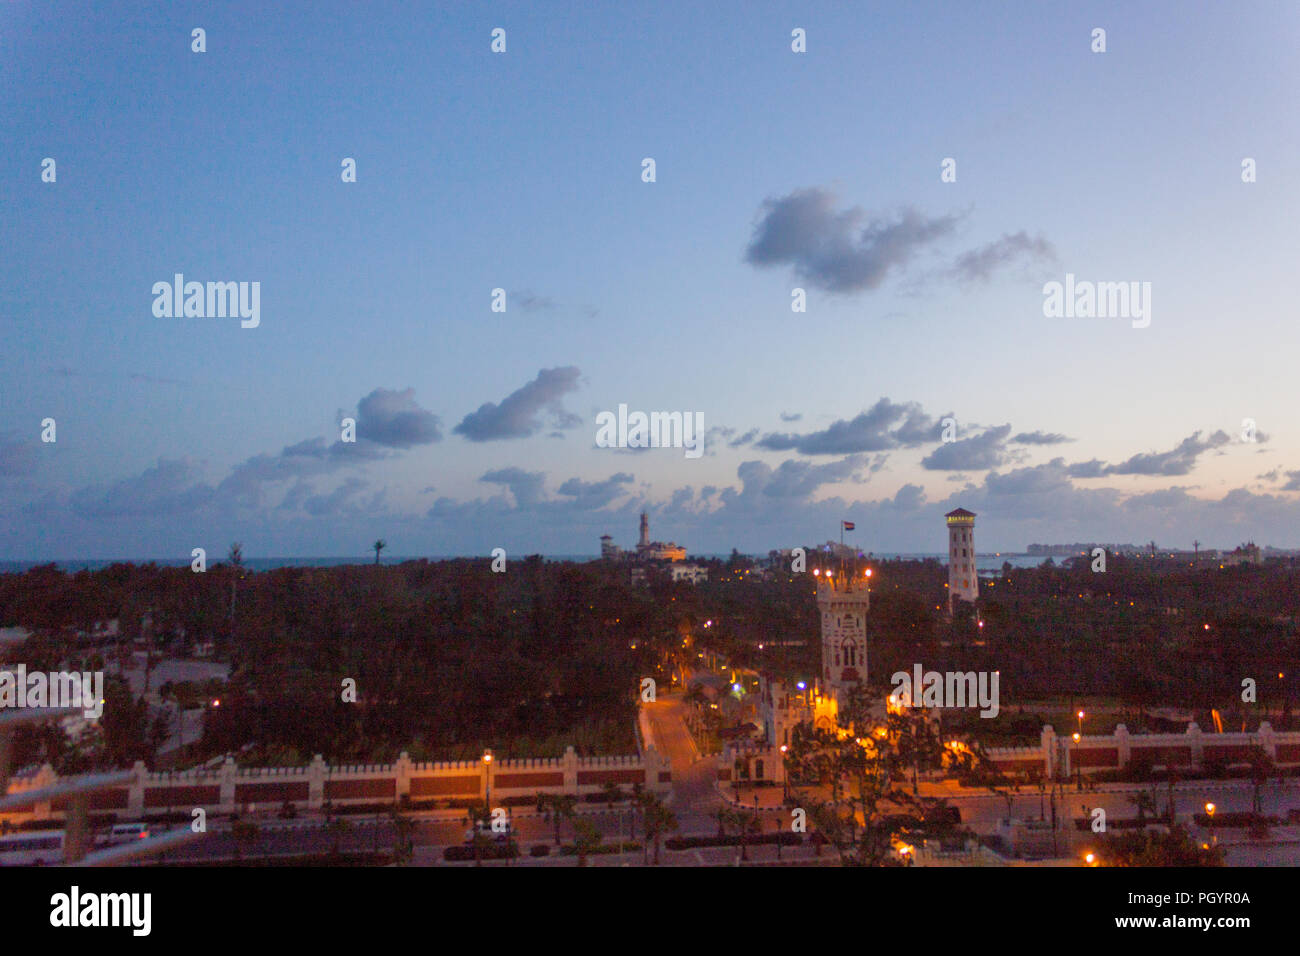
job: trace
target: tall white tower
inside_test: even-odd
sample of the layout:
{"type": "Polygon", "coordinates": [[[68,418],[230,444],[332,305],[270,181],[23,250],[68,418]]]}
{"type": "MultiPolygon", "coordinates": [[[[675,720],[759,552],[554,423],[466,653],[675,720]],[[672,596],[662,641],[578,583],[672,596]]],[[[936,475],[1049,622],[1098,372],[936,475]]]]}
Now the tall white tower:
{"type": "Polygon", "coordinates": [[[945,516],[949,534],[949,563],[948,612],[951,617],[955,599],[960,598],[973,603],[978,597],[978,583],[976,571],[973,532],[975,514],[959,507],[945,516]]]}
{"type": "Polygon", "coordinates": [[[859,577],[842,570],[818,576],[817,604],[821,615],[822,659],[822,680],[826,691],[838,700],[850,687],[865,683],[867,676],[867,613],[869,609],[869,571],[859,572],[859,577]]]}

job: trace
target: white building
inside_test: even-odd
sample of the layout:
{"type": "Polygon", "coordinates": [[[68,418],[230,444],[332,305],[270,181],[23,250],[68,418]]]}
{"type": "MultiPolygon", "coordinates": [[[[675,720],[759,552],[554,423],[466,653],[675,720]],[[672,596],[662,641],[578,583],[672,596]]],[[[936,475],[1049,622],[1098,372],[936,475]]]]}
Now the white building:
{"type": "Polygon", "coordinates": [[[675,564],[671,568],[672,579],[674,582],[681,581],[688,581],[693,584],[708,580],[708,568],[698,564],[675,564]]]}
{"type": "Polygon", "coordinates": [[[974,513],[959,508],[945,515],[949,534],[949,557],[948,612],[952,614],[954,603],[957,598],[972,602],[978,599],[978,582],[973,541],[974,513]]]}

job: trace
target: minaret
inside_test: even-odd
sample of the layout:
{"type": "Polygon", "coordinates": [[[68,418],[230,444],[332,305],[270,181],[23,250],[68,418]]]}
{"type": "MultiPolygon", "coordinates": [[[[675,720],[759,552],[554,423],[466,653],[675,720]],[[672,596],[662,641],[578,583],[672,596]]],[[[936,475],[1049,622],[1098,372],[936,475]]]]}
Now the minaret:
{"type": "Polygon", "coordinates": [[[648,523],[648,518],[646,513],[642,512],[640,516],[640,535],[639,548],[645,549],[649,546],[648,523]]]}
{"type": "Polygon", "coordinates": [[[973,540],[973,531],[975,514],[959,507],[945,516],[949,534],[949,563],[948,614],[952,615],[954,602],[958,598],[972,602],[978,598],[978,587],[973,540]]]}
{"type": "Polygon", "coordinates": [[[822,653],[821,657],[823,689],[838,700],[850,688],[867,680],[867,614],[869,607],[870,570],[851,573],[842,569],[838,572],[830,571],[817,576],[817,602],[821,618],[822,653]]]}

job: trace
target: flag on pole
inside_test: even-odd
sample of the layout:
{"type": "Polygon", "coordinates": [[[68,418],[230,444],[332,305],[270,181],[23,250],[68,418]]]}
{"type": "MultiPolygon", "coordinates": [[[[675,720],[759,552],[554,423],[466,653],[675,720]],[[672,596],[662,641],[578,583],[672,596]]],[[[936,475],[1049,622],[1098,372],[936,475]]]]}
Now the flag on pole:
{"type": "Polygon", "coordinates": [[[842,526],[843,530],[848,531],[855,530],[855,526],[854,522],[846,521],[842,521],[842,526]]]}

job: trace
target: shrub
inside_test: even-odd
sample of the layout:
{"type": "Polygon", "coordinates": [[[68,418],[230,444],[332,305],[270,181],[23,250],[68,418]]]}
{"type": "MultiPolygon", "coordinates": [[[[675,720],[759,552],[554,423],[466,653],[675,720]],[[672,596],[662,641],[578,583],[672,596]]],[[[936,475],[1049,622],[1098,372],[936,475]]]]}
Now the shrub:
{"type": "MultiPolygon", "coordinates": [[[[487,843],[478,848],[478,859],[486,860],[515,858],[519,855],[517,843],[487,843]]],[[[476,851],[473,845],[448,846],[443,850],[444,859],[448,861],[472,861],[476,859],[476,851]]]]}

